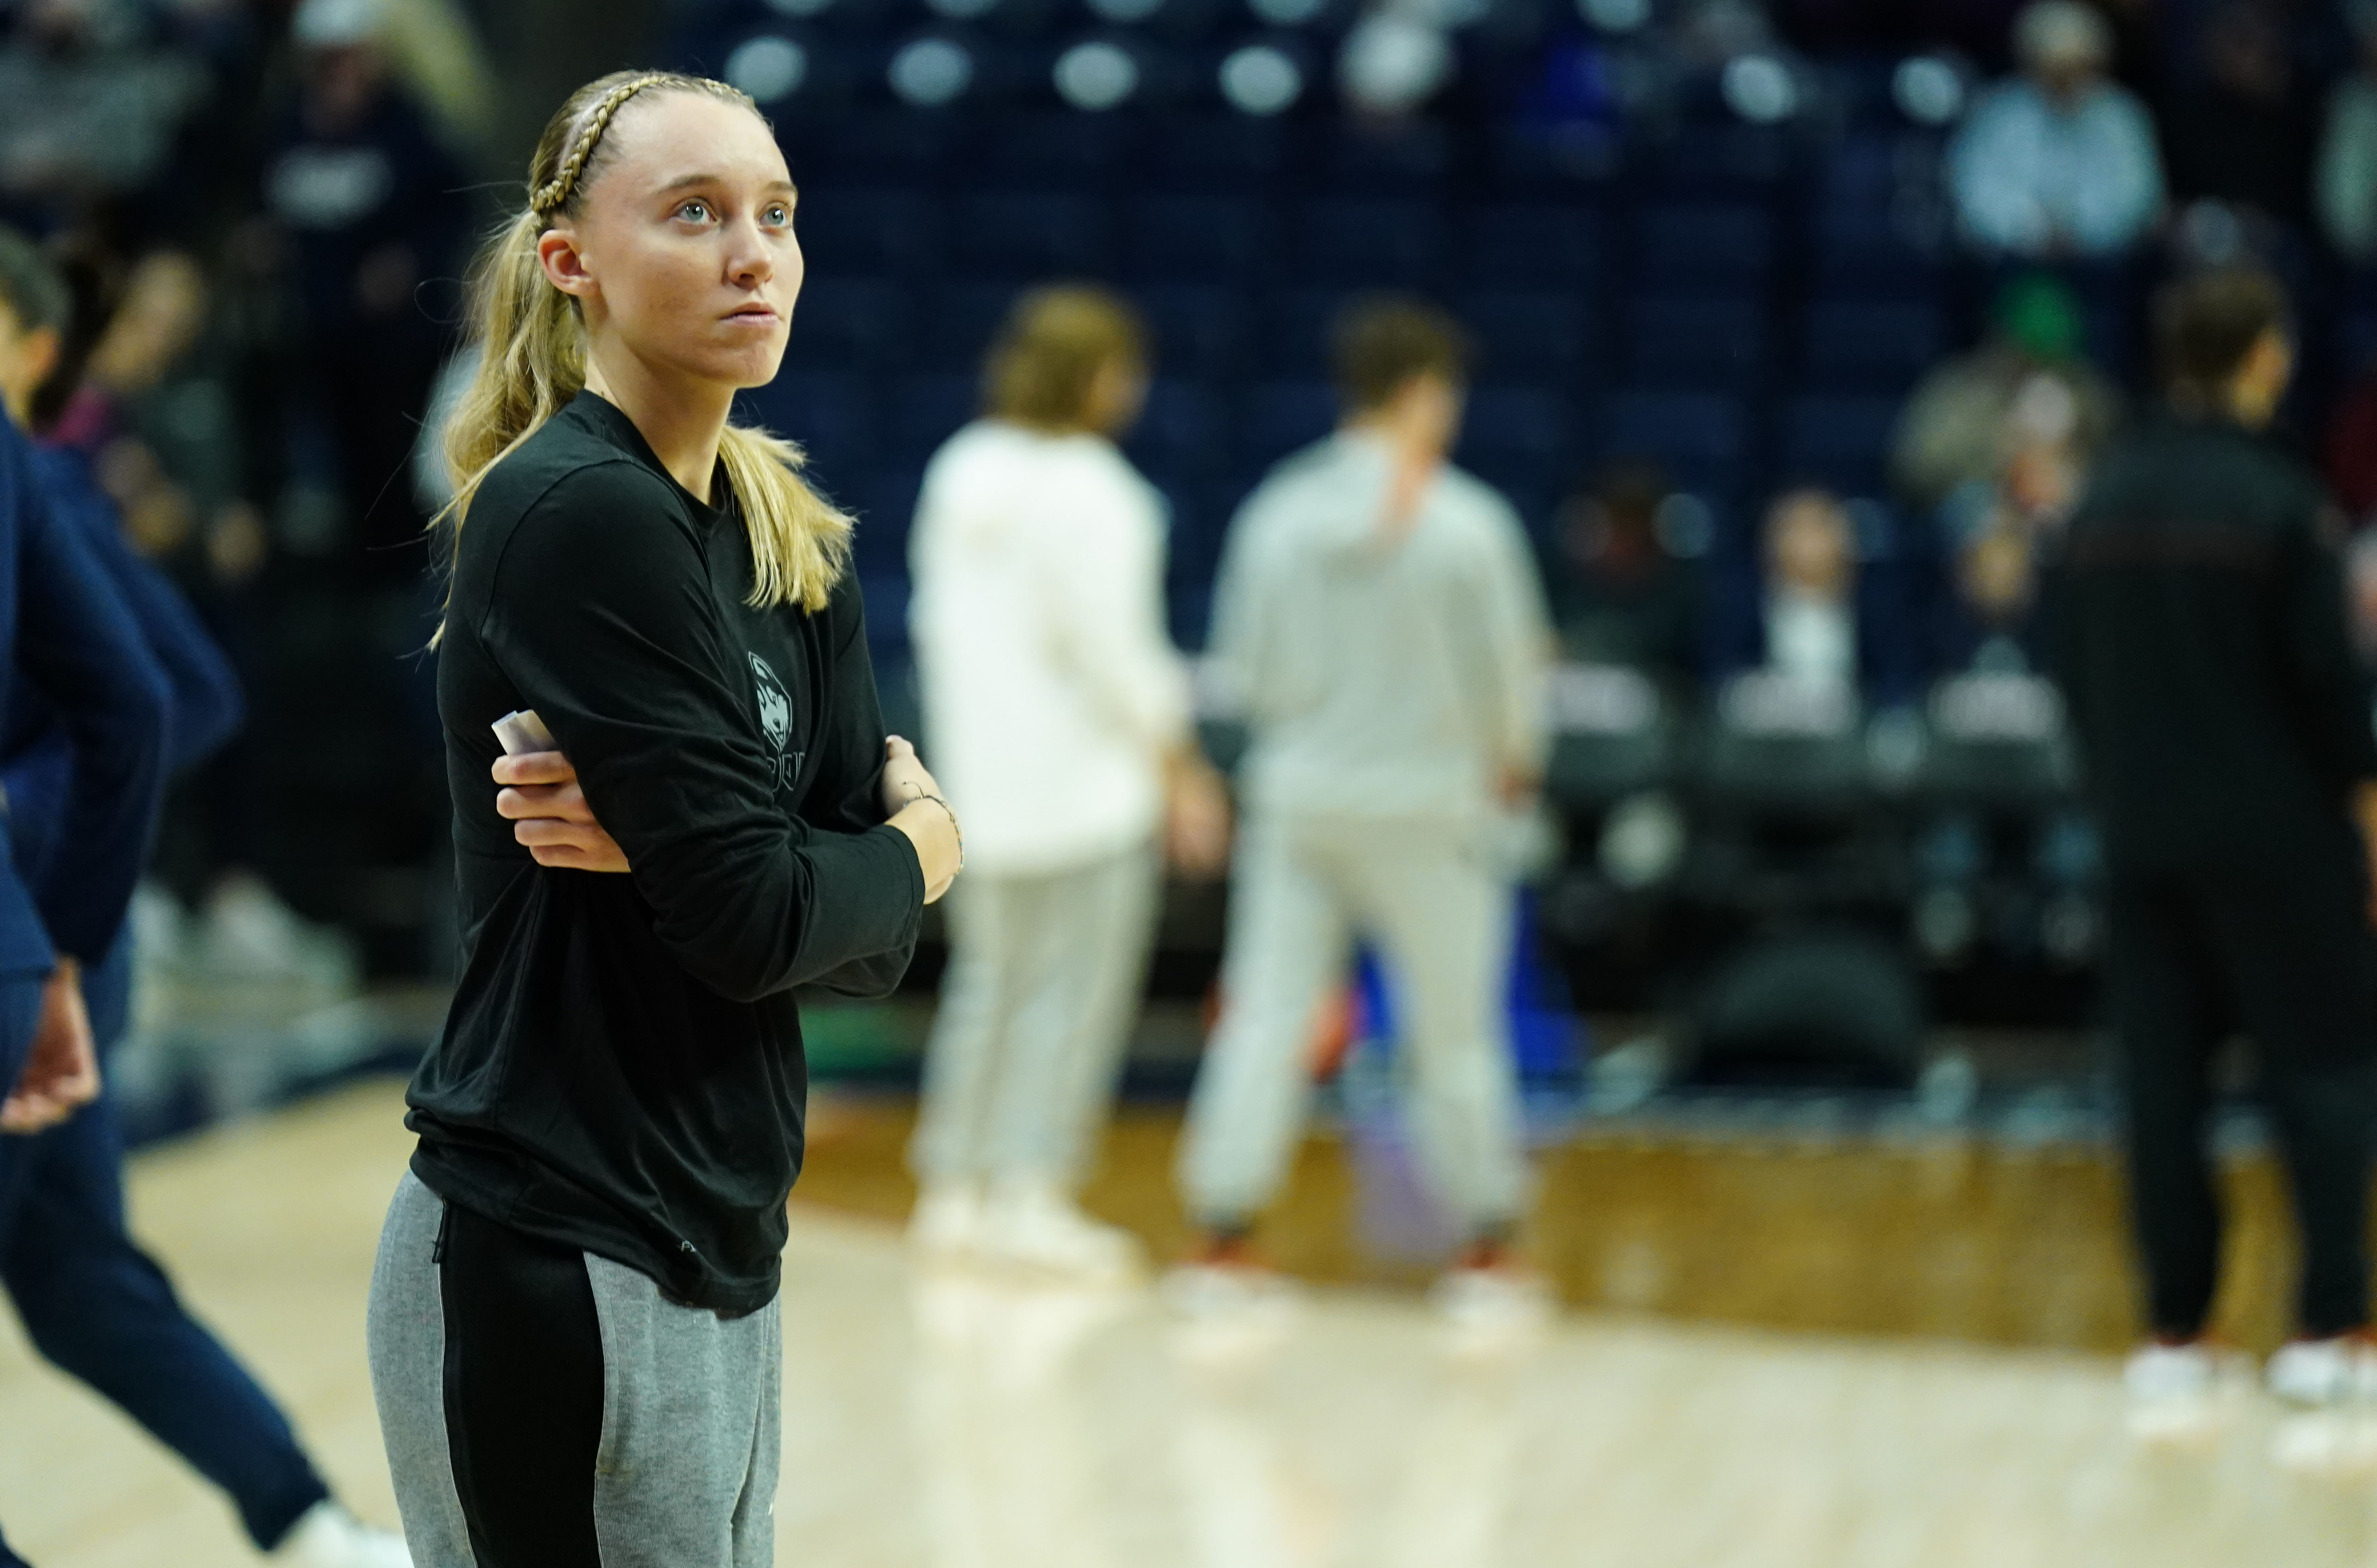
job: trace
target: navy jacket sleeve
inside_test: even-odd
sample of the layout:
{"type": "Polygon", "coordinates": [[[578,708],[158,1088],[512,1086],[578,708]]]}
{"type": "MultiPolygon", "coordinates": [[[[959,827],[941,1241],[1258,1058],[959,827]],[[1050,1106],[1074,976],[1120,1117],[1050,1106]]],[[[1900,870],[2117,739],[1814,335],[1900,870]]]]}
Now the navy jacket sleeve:
{"type": "Polygon", "coordinates": [[[179,774],[204,760],[230,739],[245,719],[245,700],[232,666],[189,603],[160,569],[138,555],[125,535],[115,505],[81,468],[81,459],[72,453],[42,451],[36,459],[56,505],[66,513],[130,611],[155,661],[166,680],[170,702],[166,764],[169,774],[179,774]]]}
{"type": "Polygon", "coordinates": [[[747,668],[711,579],[705,547],[743,549],[741,539],[698,540],[658,480],[624,462],[579,469],[521,517],[496,565],[479,636],[507,678],[544,720],[576,767],[587,802],[629,858],[637,889],[653,911],[655,934],[689,973],[727,998],[747,1002],[822,978],[854,961],[902,948],[913,941],[924,889],[913,845],[889,826],[851,833],[817,830],[789,815],[774,797],[773,766],[738,688],[719,672],[747,668]]]}
{"type": "Polygon", "coordinates": [[[143,863],[163,780],[167,701],[165,683],[135,623],[101,566],[32,481],[25,442],[10,431],[0,438],[18,524],[18,618],[16,659],[18,676],[54,704],[73,753],[70,790],[59,818],[56,840],[32,893],[56,948],[92,966],[103,958],[124,917],[143,863]]]}

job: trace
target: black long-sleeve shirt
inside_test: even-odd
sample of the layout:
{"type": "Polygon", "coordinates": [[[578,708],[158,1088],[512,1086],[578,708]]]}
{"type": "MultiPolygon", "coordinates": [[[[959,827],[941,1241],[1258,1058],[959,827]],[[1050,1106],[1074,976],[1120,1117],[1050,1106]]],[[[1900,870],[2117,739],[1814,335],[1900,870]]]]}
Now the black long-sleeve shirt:
{"type": "Polygon", "coordinates": [[[813,983],[854,995],[884,994],[899,981],[914,947],[926,888],[912,844],[885,823],[878,790],[884,736],[855,583],[845,577],[823,612],[749,608],[750,546],[735,508],[704,506],[668,475],[624,412],[584,393],[492,471],[469,508],[439,656],[439,699],[454,804],[465,967],[443,1038],[412,1080],[408,1125],[422,1135],[412,1169],[436,1192],[494,1220],[639,1267],[678,1300],[732,1313],[764,1306],[777,1289],[786,1199],[802,1162],[806,1073],[793,987],[813,983]],[[577,768],[584,796],[634,867],[627,876],[538,867],[495,809],[493,720],[520,707],[534,707],[577,768]]]}
{"type": "Polygon", "coordinates": [[[2231,422],[2149,417],[2106,452],[2074,519],[2049,591],[2050,653],[2069,699],[2092,796],[2115,863],[2156,868],[2192,864],[2283,864],[2297,855],[2358,854],[2345,809],[2352,785],[2377,777],[2371,692],[2349,646],[2339,564],[2323,492],[2309,469],[2231,422]]]}

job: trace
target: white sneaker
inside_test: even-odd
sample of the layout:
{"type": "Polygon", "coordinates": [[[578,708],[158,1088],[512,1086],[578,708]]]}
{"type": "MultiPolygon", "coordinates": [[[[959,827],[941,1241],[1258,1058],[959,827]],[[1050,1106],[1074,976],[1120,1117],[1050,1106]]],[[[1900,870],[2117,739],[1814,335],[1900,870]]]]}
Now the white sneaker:
{"type": "Polygon", "coordinates": [[[2356,1334],[2320,1339],[2299,1339],[2287,1343],[2271,1356],[2264,1369],[2265,1384],[2273,1396],[2288,1404],[2305,1408],[2329,1408],[2357,1401],[2377,1401],[2377,1346],[2366,1336],[2356,1334]]]}
{"type": "Polygon", "coordinates": [[[1532,1270],[1509,1265],[1457,1266],[1445,1272],[1431,1288],[1428,1300],[1446,1323],[1465,1341],[1484,1343],[1514,1340],[1538,1334],[1551,1323],[1557,1308],[1548,1283],[1532,1270]]]}
{"type": "Polygon", "coordinates": [[[242,872],[225,878],[207,904],[198,959],[209,972],[221,978],[303,982],[327,992],[343,994],[354,991],[361,968],[352,941],[336,929],[311,923],[295,913],[260,879],[242,872]]]}
{"type": "Polygon", "coordinates": [[[400,1535],[366,1526],[334,1501],[325,1500],[303,1515],[268,1560],[289,1568],[412,1568],[412,1561],[400,1535]]]}
{"type": "Polygon", "coordinates": [[[2216,1424],[2219,1366],[2213,1350],[2202,1339],[2176,1344],[2151,1342],[2134,1350],[2125,1366],[2123,1379],[2130,1401],[2127,1424],[2132,1435],[2147,1442],[2184,1441],[2208,1434],[2216,1424]]]}
{"type": "Polygon", "coordinates": [[[934,1182],[920,1191],[906,1231],[908,1246],[920,1257],[933,1261],[955,1262],[972,1255],[980,1242],[985,1207],[979,1182],[934,1182]]]}
{"type": "Polygon", "coordinates": [[[1054,1183],[1035,1181],[1002,1182],[986,1202],[979,1231],[979,1252],[988,1260],[1082,1284],[1120,1286],[1135,1283],[1145,1277],[1144,1256],[1137,1240],[1126,1231],[1089,1218],[1054,1183]]]}

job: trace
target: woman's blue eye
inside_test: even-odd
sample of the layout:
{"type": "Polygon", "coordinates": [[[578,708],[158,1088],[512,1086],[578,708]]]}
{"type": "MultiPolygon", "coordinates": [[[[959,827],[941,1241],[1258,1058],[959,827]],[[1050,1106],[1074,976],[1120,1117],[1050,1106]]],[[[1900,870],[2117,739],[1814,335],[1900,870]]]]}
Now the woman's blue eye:
{"type": "Polygon", "coordinates": [[[678,210],[681,217],[692,217],[697,220],[707,216],[708,209],[705,202],[696,200],[684,203],[678,210]]]}
{"type": "Polygon", "coordinates": [[[767,208],[766,220],[772,226],[787,226],[793,219],[789,208],[781,204],[775,204],[767,208]]]}

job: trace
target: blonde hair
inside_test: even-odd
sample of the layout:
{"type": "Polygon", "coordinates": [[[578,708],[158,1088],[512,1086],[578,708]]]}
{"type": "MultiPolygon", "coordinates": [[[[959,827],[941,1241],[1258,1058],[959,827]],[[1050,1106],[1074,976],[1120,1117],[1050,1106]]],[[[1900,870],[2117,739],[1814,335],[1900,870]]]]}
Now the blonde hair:
{"type": "Polygon", "coordinates": [[[1143,369],[1147,359],[1147,332],[1141,315],[1121,295],[1093,285],[1067,284],[1041,288],[1023,294],[1010,310],[985,361],[982,406],[991,418],[1057,434],[1086,429],[1091,392],[1101,371],[1117,361],[1143,369]]]}
{"type": "MultiPolygon", "coordinates": [[[[585,386],[587,339],[579,301],[553,286],[543,271],[537,243],[557,218],[576,215],[602,164],[605,132],[622,108],[639,94],[691,93],[759,111],[750,98],[723,82],[671,72],[619,72],[591,82],[570,95],[544,129],[531,163],[529,204],[492,236],[474,265],[470,288],[479,364],[445,429],[444,454],[456,493],[434,523],[451,527],[456,551],[469,507],[488,473],[571,400],[585,386]]],[[[797,445],[756,427],[728,423],[719,445],[727,482],[741,508],[753,555],[753,607],[796,603],[811,612],[822,609],[849,564],[852,521],[800,479],[806,457],[797,445]]]]}

